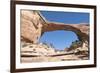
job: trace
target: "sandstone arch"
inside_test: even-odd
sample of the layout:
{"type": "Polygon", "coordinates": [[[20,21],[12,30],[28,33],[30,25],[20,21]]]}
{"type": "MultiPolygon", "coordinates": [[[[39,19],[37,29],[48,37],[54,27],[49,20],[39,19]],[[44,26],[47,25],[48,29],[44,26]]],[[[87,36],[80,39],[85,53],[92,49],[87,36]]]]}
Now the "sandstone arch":
{"type": "Polygon", "coordinates": [[[62,30],[71,31],[75,33],[77,34],[75,35],[77,35],[79,40],[83,42],[88,42],[89,38],[89,25],[87,24],[66,24],[51,22],[49,22],[46,20],[44,18],[40,13],[41,12],[35,11],[30,11],[32,10],[25,11],[27,10],[22,10],[21,13],[21,37],[22,41],[25,41],[33,43],[37,43],[39,39],[43,34],[44,32],[48,32],[58,30],[62,30]]]}
{"type": "Polygon", "coordinates": [[[58,30],[72,31],[73,32],[77,35],[79,40],[84,42],[84,41],[88,40],[89,36],[89,31],[88,33],[89,29],[89,26],[88,25],[74,24],[66,24],[52,23],[48,23],[42,27],[42,33],[47,32],[58,30]]]}

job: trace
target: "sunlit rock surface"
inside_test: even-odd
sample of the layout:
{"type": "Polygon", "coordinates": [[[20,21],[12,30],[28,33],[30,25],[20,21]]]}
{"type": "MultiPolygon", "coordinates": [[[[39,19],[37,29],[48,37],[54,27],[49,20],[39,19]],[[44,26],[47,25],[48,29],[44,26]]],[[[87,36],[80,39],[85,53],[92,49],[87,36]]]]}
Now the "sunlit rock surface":
{"type": "Polygon", "coordinates": [[[47,61],[45,62],[54,61],[60,61],[73,60],[77,60],[88,59],[89,57],[88,53],[89,49],[89,42],[88,44],[89,38],[89,25],[84,23],[82,24],[68,24],[53,22],[49,22],[43,17],[39,11],[26,10],[22,10],[21,13],[21,55],[22,59],[21,57],[21,62],[42,62],[47,61]],[[53,48],[50,46],[45,45],[47,44],[39,43],[40,36],[41,37],[45,31],[46,32],[57,31],[55,30],[61,30],[70,31],[75,32],[78,37],[78,39],[82,42],[82,46],[80,46],[77,48],[73,49],[69,51],[64,51],[66,50],[62,51],[55,51],[55,48],[53,48]]]}

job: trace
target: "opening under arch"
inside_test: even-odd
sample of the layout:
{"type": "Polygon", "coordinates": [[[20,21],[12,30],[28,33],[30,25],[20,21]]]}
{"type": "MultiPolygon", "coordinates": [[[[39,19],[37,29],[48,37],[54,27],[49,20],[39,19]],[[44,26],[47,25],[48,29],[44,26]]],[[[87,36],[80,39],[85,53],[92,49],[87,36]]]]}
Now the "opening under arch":
{"type": "Polygon", "coordinates": [[[77,36],[74,32],[70,31],[59,30],[55,30],[57,31],[46,32],[40,37],[39,42],[43,43],[52,44],[53,45],[55,49],[59,50],[63,50],[67,47],[68,49],[70,47],[73,41],[79,40],[77,36]]]}

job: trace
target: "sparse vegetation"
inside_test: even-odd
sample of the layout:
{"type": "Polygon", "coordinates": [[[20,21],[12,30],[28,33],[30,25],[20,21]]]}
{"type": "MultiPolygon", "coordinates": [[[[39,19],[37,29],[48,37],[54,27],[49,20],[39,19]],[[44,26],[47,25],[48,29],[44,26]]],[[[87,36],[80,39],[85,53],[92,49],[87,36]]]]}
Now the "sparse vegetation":
{"type": "Polygon", "coordinates": [[[45,42],[42,43],[45,45],[49,48],[52,47],[50,48],[54,48],[54,45],[51,43],[49,44],[45,42]]]}
{"type": "Polygon", "coordinates": [[[73,44],[69,47],[73,49],[74,49],[82,46],[82,42],[77,40],[71,43],[73,44]]]}

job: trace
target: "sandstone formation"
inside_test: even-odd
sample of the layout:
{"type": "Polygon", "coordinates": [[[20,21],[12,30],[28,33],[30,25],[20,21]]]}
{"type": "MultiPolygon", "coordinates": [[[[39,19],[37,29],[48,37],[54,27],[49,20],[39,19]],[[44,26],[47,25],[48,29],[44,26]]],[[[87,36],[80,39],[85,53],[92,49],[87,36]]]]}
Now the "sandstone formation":
{"type": "MultiPolygon", "coordinates": [[[[39,62],[52,62],[59,61],[74,60],[81,60],[81,58],[79,57],[83,56],[85,55],[77,55],[79,56],[75,55],[76,54],[72,51],[68,52],[64,51],[58,51],[60,50],[56,51],[55,50],[55,49],[47,45],[42,43],[34,44],[28,43],[24,43],[21,49],[21,62],[24,63],[39,62]]],[[[87,59],[87,56],[86,58],[84,57],[85,58],[82,57],[82,59],[87,59]]]]}
{"type": "Polygon", "coordinates": [[[40,15],[39,12],[35,11],[31,11],[23,10],[21,12],[21,40],[33,43],[37,43],[39,38],[40,38],[43,25],[45,24],[45,22],[40,15]]]}
{"type": "Polygon", "coordinates": [[[59,23],[49,22],[45,20],[44,19],[42,15],[37,11],[32,11],[22,10],[21,13],[21,36],[23,40],[26,40],[33,43],[37,43],[39,39],[43,34],[45,32],[58,30],[62,30],[75,32],[79,39],[79,40],[84,42],[90,40],[88,39],[89,37],[89,25],[87,24],[63,24],[59,23]]]}
{"type": "Polygon", "coordinates": [[[34,44],[28,43],[24,43],[23,45],[27,44],[25,45],[27,46],[22,47],[21,51],[23,56],[25,52],[26,55],[26,51],[28,56],[28,54],[30,55],[30,53],[28,53],[29,52],[31,52],[31,54],[41,56],[39,55],[46,55],[55,54],[55,50],[50,46],[42,43],[34,44]]]}
{"type": "Polygon", "coordinates": [[[54,22],[50,22],[45,19],[41,14],[39,11],[29,10],[21,10],[21,58],[22,56],[21,61],[24,62],[42,62],[47,61],[45,62],[58,61],[73,60],[88,59],[88,58],[87,54],[88,56],[89,46],[89,25],[84,23],[85,24],[67,24],[54,22]],[[73,49],[69,51],[54,51],[56,50],[52,47],[42,43],[39,43],[39,41],[40,37],[45,33],[43,32],[47,32],[56,31],[57,30],[61,30],[70,31],[74,32],[77,36],[79,40],[80,41],[82,42],[82,46],[80,46],[75,49],[73,49]]]}

